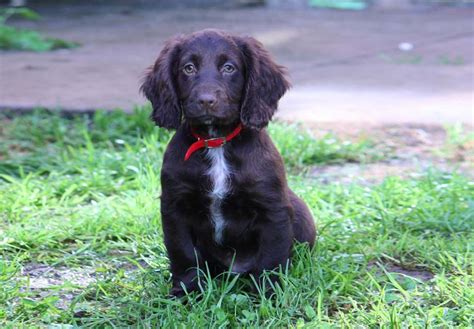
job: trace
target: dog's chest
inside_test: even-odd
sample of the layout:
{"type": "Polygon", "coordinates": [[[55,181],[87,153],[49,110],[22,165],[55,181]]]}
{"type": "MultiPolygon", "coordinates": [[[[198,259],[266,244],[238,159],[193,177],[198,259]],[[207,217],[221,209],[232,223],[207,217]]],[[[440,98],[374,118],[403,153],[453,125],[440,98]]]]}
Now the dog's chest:
{"type": "Polygon", "coordinates": [[[223,240],[223,233],[226,225],[226,221],[223,215],[222,206],[223,201],[229,192],[231,183],[230,176],[231,173],[229,164],[225,158],[224,149],[222,148],[208,149],[206,155],[210,162],[210,165],[207,174],[211,182],[211,188],[209,192],[210,202],[210,206],[209,211],[210,215],[210,219],[213,225],[214,231],[214,238],[217,243],[221,244],[223,240]]]}

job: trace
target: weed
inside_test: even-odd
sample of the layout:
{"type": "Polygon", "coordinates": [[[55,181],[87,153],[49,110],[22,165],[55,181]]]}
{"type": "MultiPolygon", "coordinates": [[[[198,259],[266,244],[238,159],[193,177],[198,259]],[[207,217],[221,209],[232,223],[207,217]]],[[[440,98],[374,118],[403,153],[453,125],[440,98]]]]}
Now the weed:
{"type": "Polygon", "coordinates": [[[39,33],[33,30],[16,28],[11,26],[6,25],[6,21],[13,16],[18,16],[30,20],[37,20],[41,17],[36,13],[26,8],[7,8],[0,11],[0,50],[23,50],[40,52],[65,48],[76,48],[79,44],[55,38],[44,37],[39,33]]]}
{"type": "Polygon", "coordinates": [[[458,66],[465,65],[465,60],[462,56],[458,55],[459,56],[453,56],[443,55],[438,57],[438,62],[443,65],[447,65],[458,66]]]}
{"type": "Polygon", "coordinates": [[[436,153],[447,158],[454,159],[460,161],[469,161],[474,159],[474,130],[467,128],[461,124],[454,124],[456,125],[447,126],[445,127],[446,135],[446,140],[443,146],[439,150],[435,150],[435,154],[436,153]]]}

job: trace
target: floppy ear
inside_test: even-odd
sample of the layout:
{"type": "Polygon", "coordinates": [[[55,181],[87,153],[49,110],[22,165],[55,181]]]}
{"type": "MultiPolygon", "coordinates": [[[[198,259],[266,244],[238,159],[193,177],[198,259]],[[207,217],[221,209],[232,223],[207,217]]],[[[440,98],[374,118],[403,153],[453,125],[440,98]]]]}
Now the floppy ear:
{"type": "Polygon", "coordinates": [[[266,126],[269,122],[277,109],[279,100],[290,87],[290,85],[285,76],[285,68],[275,63],[268,52],[259,41],[250,37],[237,37],[235,41],[240,48],[242,52],[246,66],[246,84],[241,109],[241,120],[244,126],[256,129],[260,129],[266,126]]]}
{"type": "Polygon", "coordinates": [[[140,90],[152,104],[153,110],[151,116],[152,120],[159,126],[169,129],[177,129],[181,122],[182,113],[175,86],[175,78],[177,71],[176,66],[180,49],[180,39],[176,37],[167,41],[158,58],[153,66],[149,68],[140,90]]]}

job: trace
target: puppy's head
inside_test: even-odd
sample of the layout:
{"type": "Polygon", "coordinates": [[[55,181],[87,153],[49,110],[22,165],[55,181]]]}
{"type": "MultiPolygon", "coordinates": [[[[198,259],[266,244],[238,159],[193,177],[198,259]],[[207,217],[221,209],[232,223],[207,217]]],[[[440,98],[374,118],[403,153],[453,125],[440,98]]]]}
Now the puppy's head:
{"type": "Polygon", "coordinates": [[[289,86],[284,74],[284,68],[276,64],[261,44],[253,38],[232,36],[221,31],[213,30],[204,30],[187,36],[180,36],[168,40],[155,63],[149,71],[141,87],[141,91],[151,102],[153,107],[152,118],[159,126],[172,129],[178,128],[183,117],[192,125],[227,125],[241,121],[245,127],[259,129],[267,125],[277,108],[278,102],[289,86]]]}

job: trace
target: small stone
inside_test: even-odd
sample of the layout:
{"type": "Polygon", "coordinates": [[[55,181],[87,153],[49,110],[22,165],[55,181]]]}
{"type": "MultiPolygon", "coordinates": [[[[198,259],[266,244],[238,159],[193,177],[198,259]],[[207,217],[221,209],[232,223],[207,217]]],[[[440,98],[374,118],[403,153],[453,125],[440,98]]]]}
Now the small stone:
{"type": "Polygon", "coordinates": [[[405,51],[407,52],[413,50],[414,46],[412,43],[407,42],[403,42],[399,44],[398,47],[401,51],[405,51]]]}

